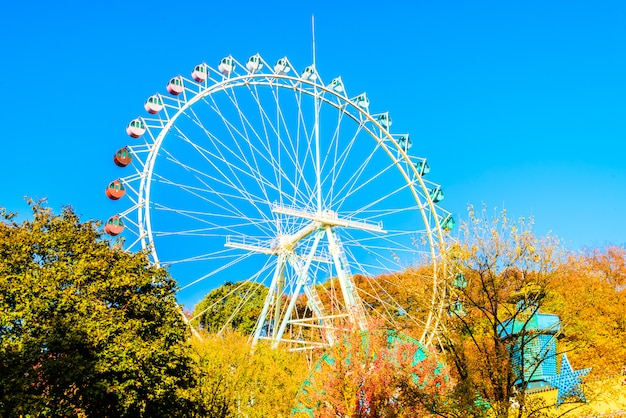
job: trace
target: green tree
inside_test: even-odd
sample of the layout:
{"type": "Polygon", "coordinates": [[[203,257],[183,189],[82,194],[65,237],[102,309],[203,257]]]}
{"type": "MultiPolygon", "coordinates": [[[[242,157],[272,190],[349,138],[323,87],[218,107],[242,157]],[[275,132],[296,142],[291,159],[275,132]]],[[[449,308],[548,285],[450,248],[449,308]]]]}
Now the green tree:
{"type": "Polygon", "coordinates": [[[186,390],[194,385],[193,369],[187,340],[188,332],[174,297],[175,284],[164,270],[150,266],[144,253],[131,254],[103,239],[95,222],[82,223],[71,208],[64,208],[59,216],[41,204],[32,204],[33,219],[18,223],[13,215],[1,210],[0,233],[0,416],[96,416],[100,417],[187,416],[195,412],[186,390]]]}
{"type": "Polygon", "coordinates": [[[195,308],[193,316],[201,328],[211,333],[218,333],[227,330],[235,330],[245,334],[250,334],[254,329],[262,310],[265,299],[268,293],[267,287],[262,284],[247,281],[228,282],[210,292],[195,308]]]}

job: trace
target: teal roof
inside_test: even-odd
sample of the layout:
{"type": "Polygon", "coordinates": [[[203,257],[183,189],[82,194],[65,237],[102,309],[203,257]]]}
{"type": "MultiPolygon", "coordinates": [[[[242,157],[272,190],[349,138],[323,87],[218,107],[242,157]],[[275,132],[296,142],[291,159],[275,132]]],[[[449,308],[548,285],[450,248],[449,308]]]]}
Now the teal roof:
{"type": "Polygon", "coordinates": [[[544,334],[556,334],[561,330],[561,326],[559,316],[555,314],[537,313],[528,318],[527,316],[521,317],[510,318],[502,322],[500,334],[501,338],[505,339],[523,332],[534,332],[544,334]]]}

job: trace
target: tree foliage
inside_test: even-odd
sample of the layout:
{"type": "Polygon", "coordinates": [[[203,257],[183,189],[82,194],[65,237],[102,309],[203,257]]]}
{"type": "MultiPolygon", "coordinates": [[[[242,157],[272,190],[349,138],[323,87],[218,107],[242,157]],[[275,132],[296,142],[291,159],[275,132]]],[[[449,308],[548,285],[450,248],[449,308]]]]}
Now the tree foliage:
{"type": "Polygon", "coordinates": [[[254,418],[271,417],[290,417],[296,395],[309,370],[306,357],[301,353],[293,353],[278,349],[271,349],[265,342],[260,342],[252,354],[248,341],[248,336],[238,332],[226,331],[220,335],[212,334],[203,334],[203,340],[194,340],[195,362],[201,384],[193,391],[192,396],[200,401],[207,417],[222,418],[237,416],[254,418]]]}
{"type": "Polygon", "coordinates": [[[509,417],[512,398],[522,407],[517,411],[523,411],[526,405],[524,376],[515,376],[511,361],[512,341],[501,338],[507,322],[511,320],[521,322],[524,331],[526,322],[543,304],[561,257],[557,241],[549,236],[539,238],[532,233],[532,224],[523,219],[511,221],[503,211],[492,216],[484,209],[478,215],[471,206],[468,221],[462,225],[460,239],[452,248],[449,254],[456,272],[461,273],[464,280],[452,290],[452,299],[460,309],[451,310],[446,331],[443,338],[449,364],[453,365],[453,374],[458,381],[455,400],[459,410],[465,410],[468,416],[483,416],[487,411],[479,405],[488,403],[491,416],[509,417]],[[521,390],[517,391],[514,383],[519,377],[521,390]]]}
{"type": "Polygon", "coordinates": [[[450,385],[445,367],[437,361],[433,353],[429,352],[416,341],[390,331],[376,330],[375,326],[372,331],[354,331],[332,346],[317,364],[299,395],[296,416],[335,417],[352,417],[356,418],[377,417],[409,417],[434,415],[439,409],[444,407],[444,396],[450,385]]]}
{"type": "Polygon", "coordinates": [[[213,290],[195,307],[194,316],[200,328],[212,333],[218,333],[227,330],[236,331],[246,334],[252,333],[263,308],[264,301],[268,293],[267,287],[262,284],[246,281],[228,282],[213,290]]]}
{"type": "Polygon", "coordinates": [[[564,328],[563,343],[571,347],[578,347],[570,355],[573,362],[593,368],[592,376],[602,378],[616,375],[626,363],[626,249],[618,246],[607,246],[569,255],[566,262],[557,271],[554,282],[554,291],[549,295],[547,306],[551,311],[559,313],[562,319],[564,328]]]}
{"type": "Polygon", "coordinates": [[[144,254],[130,254],[104,240],[94,222],[81,223],[71,208],[65,208],[58,216],[41,204],[32,204],[33,219],[17,223],[14,216],[2,211],[4,221],[0,223],[0,416],[186,416],[193,408],[184,391],[194,385],[186,328],[174,297],[175,284],[164,270],[150,266],[144,254]]]}

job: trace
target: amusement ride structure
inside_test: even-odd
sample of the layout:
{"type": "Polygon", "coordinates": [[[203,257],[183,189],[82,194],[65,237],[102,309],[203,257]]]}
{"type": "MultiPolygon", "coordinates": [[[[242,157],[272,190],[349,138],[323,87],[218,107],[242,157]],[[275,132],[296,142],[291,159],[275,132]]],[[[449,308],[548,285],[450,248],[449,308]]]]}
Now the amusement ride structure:
{"type": "Polygon", "coordinates": [[[130,142],[115,153],[114,162],[124,171],[105,191],[110,199],[128,202],[104,224],[109,235],[124,234],[127,248],[147,250],[152,262],[167,268],[179,284],[178,300],[188,306],[224,283],[236,283],[232,290],[204,310],[229,307],[220,330],[227,329],[237,315],[253,316],[255,325],[250,337],[253,345],[262,339],[297,351],[332,344],[341,330],[350,326],[365,329],[369,317],[379,317],[388,323],[420,329],[421,343],[430,344],[446,309],[447,270],[443,254],[445,231],[454,227],[454,218],[437,204],[444,198],[441,187],[425,178],[431,169],[425,159],[412,155],[416,147],[408,133],[394,133],[390,113],[374,111],[365,93],[351,95],[340,77],[324,82],[314,63],[298,73],[286,57],[270,65],[258,54],[241,63],[231,56],[223,58],[215,68],[203,63],[194,67],[190,77],[176,76],[166,84],[167,93],[150,95],[144,106],[146,113],[131,120],[126,129],[130,142]],[[426,285],[428,303],[412,307],[402,272],[411,267],[426,285]],[[257,310],[249,308],[259,293],[264,297],[257,310]]]}

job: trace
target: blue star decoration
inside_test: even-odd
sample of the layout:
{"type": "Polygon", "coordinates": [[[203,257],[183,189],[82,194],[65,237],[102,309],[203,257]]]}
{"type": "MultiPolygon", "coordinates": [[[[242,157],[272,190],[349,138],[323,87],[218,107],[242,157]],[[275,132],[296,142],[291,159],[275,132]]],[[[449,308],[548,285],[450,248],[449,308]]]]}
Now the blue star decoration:
{"type": "Polygon", "coordinates": [[[545,378],[547,382],[558,389],[557,407],[561,405],[564,401],[566,399],[571,397],[576,398],[583,402],[587,402],[580,386],[581,382],[581,378],[585,376],[590,372],[591,368],[588,368],[574,371],[569,362],[565,353],[562,356],[560,373],[553,376],[546,376],[545,378]]]}

